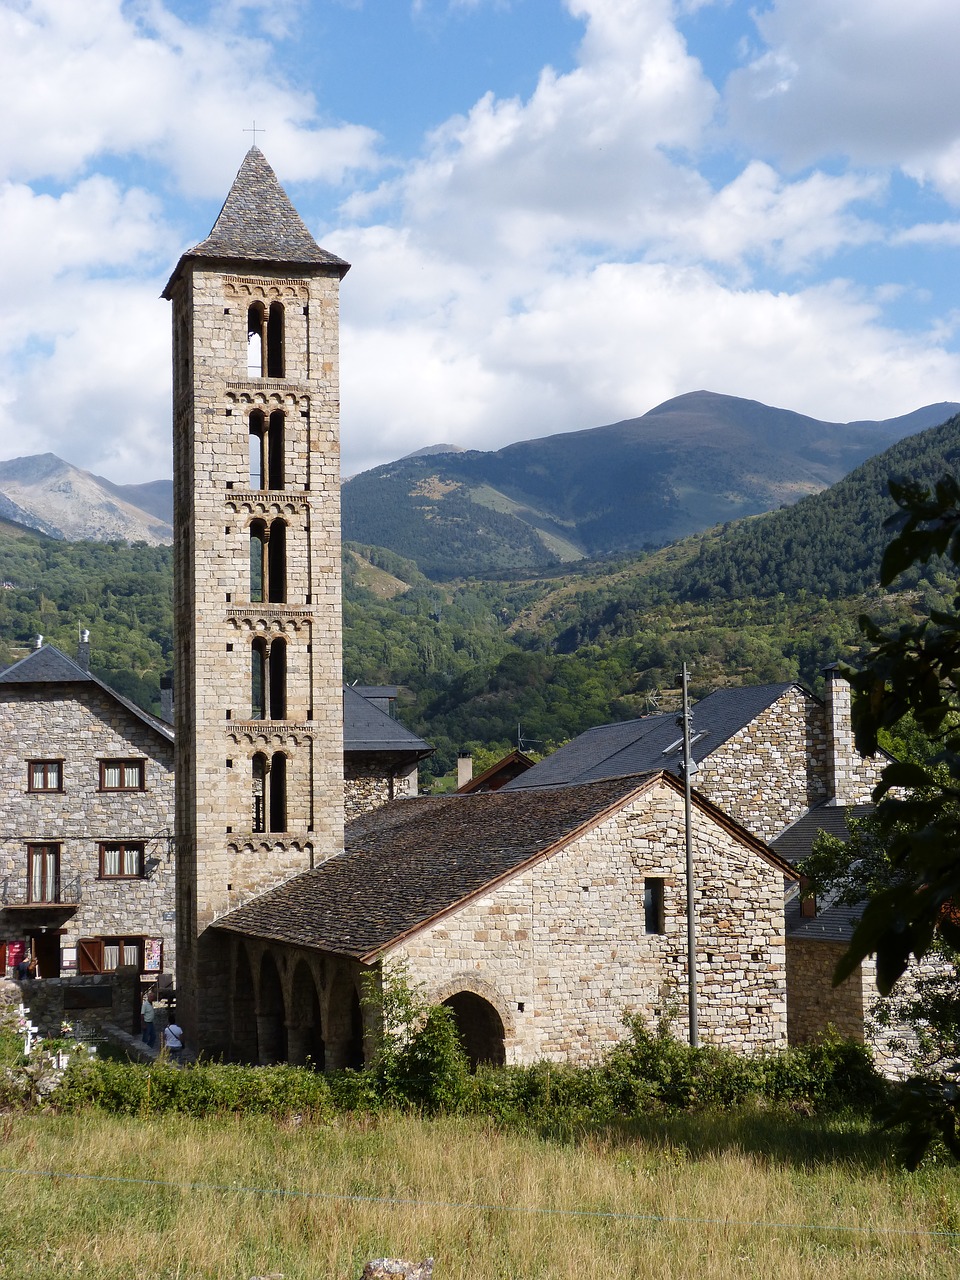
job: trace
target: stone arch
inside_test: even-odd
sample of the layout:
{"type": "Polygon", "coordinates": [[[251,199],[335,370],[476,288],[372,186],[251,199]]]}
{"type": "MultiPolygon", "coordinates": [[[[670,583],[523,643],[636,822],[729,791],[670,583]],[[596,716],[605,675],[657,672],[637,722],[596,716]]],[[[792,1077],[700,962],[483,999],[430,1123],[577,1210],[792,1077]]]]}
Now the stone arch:
{"type": "Polygon", "coordinates": [[[452,1010],[463,1048],[473,1069],[482,1064],[501,1066],[506,1062],[505,1030],[502,1018],[492,1003],[473,991],[461,990],[452,994],[441,1002],[452,1010]]]}
{"type": "Polygon", "coordinates": [[[258,1036],[255,1009],[256,1003],[253,970],[247,945],[242,941],[237,942],[234,957],[234,978],[232,986],[231,1039],[233,1052],[239,1061],[251,1063],[258,1061],[258,1036]]]}
{"type": "Polygon", "coordinates": [[[285,1008],[282,983],[277,963],[270,951],[266,950],[261,957],[256,1014],[258,1049],[258,1064],[263,1065],[285,1061],[287,1057],[287,1041],[285,1008]]]}
{"type": "Polygon", "coordinates": [[[364,1028],[362,1008],[354,974],[347,967],[342,967],[332,976],[327,1007],[326,1034],[326,1059],[327,1069],[334,1070],[348,1067],[357,1069],[364,1064],[364,1028]]]}
{"type": "Polygon", "coordinates": [[[325,1070],[325,1049],[320,1000],[316,980],[306,960],[302,956],[296,963],[291,984],[287,1033],[289,1060],[293,1065],[305,1065],[309,1062],[318,1070],[325,1070]]]}

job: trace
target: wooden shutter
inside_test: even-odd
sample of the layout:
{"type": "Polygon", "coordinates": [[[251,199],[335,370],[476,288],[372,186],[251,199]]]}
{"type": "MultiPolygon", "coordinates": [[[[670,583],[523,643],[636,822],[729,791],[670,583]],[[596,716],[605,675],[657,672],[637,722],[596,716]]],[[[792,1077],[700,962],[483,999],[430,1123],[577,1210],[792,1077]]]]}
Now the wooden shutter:
{"type": "Polygon", "coordinates": [[[77,945],[78,973],[98,974],[103,972],[103,944],[101,939],[79,939],[77,945]]]}

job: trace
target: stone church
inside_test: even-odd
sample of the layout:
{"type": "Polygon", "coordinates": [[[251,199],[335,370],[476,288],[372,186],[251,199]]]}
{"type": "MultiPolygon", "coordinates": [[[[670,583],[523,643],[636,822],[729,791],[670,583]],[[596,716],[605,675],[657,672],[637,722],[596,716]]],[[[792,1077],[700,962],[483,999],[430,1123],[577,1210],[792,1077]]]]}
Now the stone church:
{"type": "MultiPolygon", "coordinates": [[[[586,1058],[620,1035],[622,1014],[669,1015],[687,980],[682,788],[658,750],[627,765],[562,780],[531,772],[499,792],[391,800],[345,824],[340,641],[338,290],[349,264],[317,246],[259,149],[248,152],[210,235],[182,256],[164,291],[173,306],[175,543],[177,980],[180,1017],[191,1049],[248,1062],[311,1061],[329,1069],[363,1062],[362,977],[402,960],[431,996],[450,1004],[474,1061],[586,1058]]],[[[701,1018],[705,1039],[746,1049],[777,1046],[788,1037],[783,888],[797,880],[791,864],[766,845],[767,830],[700,794],[695,800],[701,1018]]],[[[796,747],[806,805],[831,797],[815,790],[807,759],[815,745],[802,715],[777,711],[769,719],[795,726],[746,774],[742,752],[733,762],[750,794],[782,792],[782,779],[764,776],[768,764],[796,747]]],[[[799,696],[779,690],[773,701],[781,708],[799,696]]]]}

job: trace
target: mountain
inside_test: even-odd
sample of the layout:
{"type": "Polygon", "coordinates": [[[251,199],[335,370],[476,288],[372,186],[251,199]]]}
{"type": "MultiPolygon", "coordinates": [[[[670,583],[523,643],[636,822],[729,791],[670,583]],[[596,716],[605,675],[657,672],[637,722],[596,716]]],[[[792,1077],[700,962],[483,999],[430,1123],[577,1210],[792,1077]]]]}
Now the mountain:
{"type": "Polygon", "coordinates": [[[136,485],[117,485],[92,473],[76,468],[52,454],[48,453],[0,462],[0,516],[57,538],[69,540],[146,542],[149,546],[172,543],[172,517],[173,495],[172,481],[165,480],[136,485]]]}
{"type": "Polygon", "coordinates": [[[361,543],[385,546],[411,559],[433,578],[512,569],[533,569],[660,546],[716,524],[776,508],[827,488],[857,465],[903,437],[947,420],[960,406],[942,402],[890,420],[829,423],[740,398],[699,391],[669,400],[641,417],[601,427],[522,442],[497,450],[411,456],[353,477],[343,488],[343,537],[361,543]]]}

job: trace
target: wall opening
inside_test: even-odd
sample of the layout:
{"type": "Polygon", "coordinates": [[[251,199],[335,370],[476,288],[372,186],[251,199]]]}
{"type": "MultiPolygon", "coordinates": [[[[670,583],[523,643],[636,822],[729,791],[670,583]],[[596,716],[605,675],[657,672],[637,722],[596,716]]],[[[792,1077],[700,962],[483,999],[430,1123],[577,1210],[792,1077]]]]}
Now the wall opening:
{"type": "Polygon", "coordinates": [[[269,831],[274,832],[285,832],[287,828],[287,758],[282,752],[274,755],[270,761],[269,778],[269,831]]]}
{"type": "Polygon", "coordinates": [[[266,327],[266,346],[267,350],[266,371],[266,376],[274,378],[283,378],[285,374],[284,341],[284,306],[277,301],[270,304],[266,327]]]}
{"type": "Polygon", "coordinates": [[[252,641],[251,652],[251,718],[255,720],[265,719],[266,714],[267,660],[267,645],[265,639],[257,638],[252,641]]]}
{"type": "Polygon", "coordinates": [[[249,558],[250,602],[264,602],[266,545],[267,541],[264,521],[255,521],[250,524],[249,535],[249,558]]]}
{"type": "Polygon", "coordinates": [[[285,639],[277,637],[271,642],[267,656],[267,664],[269,695],[269,719],[274,720],[285,720],[287,713],[286,702],[287,648],[285,639]]]}
{"type": "Polygon", "coordinates": [[[285,603],[286,597],[286,525],[282,519],[271,522],[267,544],[267,601],[273,603],[285,603]]]}
{"type": "Polygon", "coordinates": [[[249,307],[247,315],[247,373],[249,378],[260,378],[264,376],[264,342],[266,326],[266,318],[263,303],[255,302],[249,307]]]}
{"type": "Polygon", "coordinates": [[[268,774],[267,759],[263,753],[257,753],[252,759],[252,823],[251,830],[255,833],[266,833],[266,812],[267,778],[268,774]]]}
{"type": "Polygon", "coordinates": [[[264,453],[265,422],[263,412],[255,409],[250,415],[249,422],[249,483],[251,489],[258,490],[264,488],[265,480],[264,453]]]}
{"type": "Polygon", "coordinates": [[[284,467],[284,448],[285,416],[282,411],[274,411],[270,416],[269,423],[267,453],[267,466],[268,480],[267,487],[271,490],[281,490],[285,488],[284,467]]]}
{"type": "Polygon", "coordinates": [[[482,1064],[503,1065],[505,1061],[505,1033],[502,1019],[493,1005],[473,992],[463,991],[449,997],[443,1001],[444,1005],[451,1008],[464,1050],[473,1069],[482,1064]]]}

